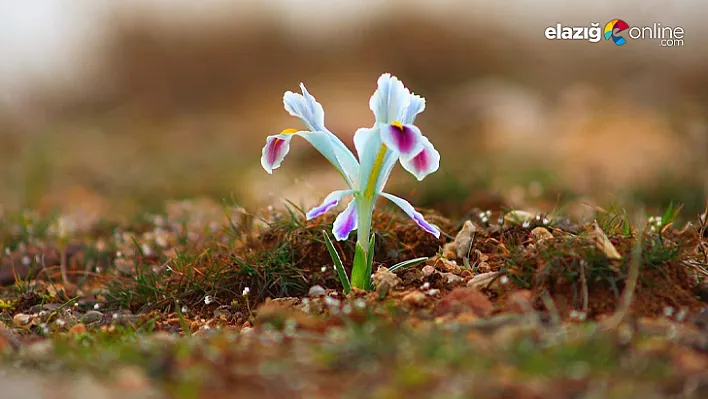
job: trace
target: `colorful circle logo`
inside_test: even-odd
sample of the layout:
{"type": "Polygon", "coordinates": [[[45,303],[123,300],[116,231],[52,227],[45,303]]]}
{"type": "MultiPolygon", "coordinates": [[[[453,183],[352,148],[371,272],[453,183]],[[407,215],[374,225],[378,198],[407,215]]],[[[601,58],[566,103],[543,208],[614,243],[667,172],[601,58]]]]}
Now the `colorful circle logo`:
{"type": "Polygon", "coordinates": [[[610,37],[618,47],[628,42],[621,36],[615,35],[615,29],[617,34],[630,28],[628,24],[624,21],[619,19],[614,19],[606,24],[604,30],[604,36],[605,40],[610,40],[610,37]]]}

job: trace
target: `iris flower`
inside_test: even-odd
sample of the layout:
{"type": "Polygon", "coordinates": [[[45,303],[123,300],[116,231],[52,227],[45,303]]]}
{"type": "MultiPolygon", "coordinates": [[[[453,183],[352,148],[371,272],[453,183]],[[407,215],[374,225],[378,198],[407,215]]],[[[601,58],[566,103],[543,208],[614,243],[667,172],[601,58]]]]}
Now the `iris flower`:
{"type": "MultiPolygon", "coordinates": [[[[381,196],[391,201],[400,208],[423,229],[438,238],[441,230],[428,222],[408,201],[383,191],[392,170],[397,162],[420,181],[439,168],[440,155],[431,143],[414,124],[416,116],[425,109],[425,99],[409,91],[400,80],[389,74],[383,74],[378,80],[378,87],[370,99],[369,105],[377,120],[373,127],[357,129],[353,139],[358,159],[342,141],[325,127],[323,108],[301,83],[302,95],[288,91],[284,95],[284,107],[289,114],[299,118],[305,126],[304,130],[286,129],[279,134],[268,136],[262,152],[261,164],[268,173],[279,167],[289,151],[291,138],[298,136],[308,141],[336,168],[347,184],[347,188],[329,193],[321,204],[307,212],[306,216],[308,220],[318,217],[335,207],[345,198],[352,197],[345,209],[338,215],[333,224],[333,234],[338,241],[346,240],[353,230],[357,230],[357,246],[361,247],[364,257],[368,257],[367,251],[371,230],[371,223],[376,197],[381,196]]],[[[358,267],[356,253],[352,275],[352,285],[359,288],[367,288],[370,276],[358,267]]]]}

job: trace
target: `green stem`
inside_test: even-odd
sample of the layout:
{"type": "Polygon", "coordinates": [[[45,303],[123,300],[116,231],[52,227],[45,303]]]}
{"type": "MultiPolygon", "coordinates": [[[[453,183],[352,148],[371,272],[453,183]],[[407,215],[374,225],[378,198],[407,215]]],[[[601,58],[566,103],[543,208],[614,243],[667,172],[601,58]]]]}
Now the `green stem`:
{"type": "Polygon", "coordinates": [[[367,272],[368,266],[368,257],[369,243],[371,231],[371,221],[373,213],[374,203],[372,199],[363,197],[357,197],[357,216],[358,220],[357,227],[357,242],[356,246],[351,279],[351,286],[361,289],[368,289],[370,286],[370,281],[371,277],[369,272],[367,272]]]}

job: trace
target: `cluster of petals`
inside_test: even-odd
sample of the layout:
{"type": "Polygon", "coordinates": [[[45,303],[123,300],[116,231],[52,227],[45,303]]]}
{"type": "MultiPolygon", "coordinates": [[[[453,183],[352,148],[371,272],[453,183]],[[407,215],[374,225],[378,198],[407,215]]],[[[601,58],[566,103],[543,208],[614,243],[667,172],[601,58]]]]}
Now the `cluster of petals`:
{"type": "Polygon", "coordinates": [[[318,217],[336,206],[346,197],[353,197],[345,208],[337,217],[333,226],[333,234],[337,240],[345,240],[352,231],[358,228],[359,212],[372,209],[376,196],[382,196],[397,205],[424,230],[439,238],[440,232],[437,227],[427,222],[424,218],[408,201],[383,191],[392,170],[397,162],[420,181],[439,168],[440,154],[414,123],[416,118],[425,108],[425,99],[409,91],[400,80],[389,74],[383,74],[378,80],[378,86],[368,103],[377,120],[373,127],[357,129],[354,135],[354,144],[358,157],[354,155],[340,139],[325,127],[323,108],[301,83],[301,93],[286,92],[283,99],[285,110],[291,115],[299,118],[304,123],[305,129],[285,129],[279,134],[268,136],[262,152],[261,165],[269,173],[280,166],[289,151],[292,137],[301,137],[311,144],[335,167],[345,180],[348,188],[330,193],[320,205],[307,212],[308,220],[318,217]]]}

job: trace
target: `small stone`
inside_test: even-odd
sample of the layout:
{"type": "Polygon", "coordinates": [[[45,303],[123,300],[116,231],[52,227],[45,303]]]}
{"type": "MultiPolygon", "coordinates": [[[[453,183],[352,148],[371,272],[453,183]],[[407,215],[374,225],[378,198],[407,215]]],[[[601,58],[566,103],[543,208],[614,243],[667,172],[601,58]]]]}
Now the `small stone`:
{"type": "Polygon", "coordinates": [[[462,259],[468,256],[472,243],[473,236],[477,229],[473,222],[469,220],[467,220],[460,231],[456,236],[454,241],[455,247],[455,254],[458,259],[462,259]]]}
{"type": "Polygon", "coordinates": [[[72,335],[77,335],[86,333],[87,331],[86,325],[82,323],[78,323],[71,327],[70,331],[69,329],[69,334],[72,335]]]}
{"type": "Polygon", "coordinates": [[[32,322],[32,318],[29,314],[17,313],[13,318],[13,324],[18,327],[24,328],[28,328],[31,326],[32,322]]]}
{"type": "Polygon", "coordinates": [[[457,262],[453,260],[449,260],[441,257],[439,262],[435,262],[439,265],[439,269],[445,272],[449,272],[453,273],[458,274],[463,270],[461,266],[457,264],[457,262]]]}
{"type": "Polygon", "coordinates": [[[451,273],[441,273],[446,284],[449,285],[454,285],[462,282],[463,278],[455,274],[451,273]]]}
{"type": "Polygon", "coordinates": [[[497,279],[498,281],[498,276],[502,273],[498,272],[489,272],[485,273],[482,273],[475,276],[467,282],[467,286],[472,288],[481,289],[487,288],[488,285],[497,279]]]}
{"type": "Polygon", "coordinates": [[[381,298],[385,297],[387,293],[403,282],[396,274],[390,271],[384,267],[379,267],[376,272],[372,278],[373,282],[377,292],[381,298]]]}
{"type": "Polygon", "coordinates": [[[541,242],[545,240],[551,239],[555,236],[551,233],[544,227],[536,227],[530,233],[532,238],[537,242],[541,242]]]}
{"type": "Polygon", "coordinates": [[[319,285],[315,285],[310,288],[308,292],[308,296],[313,297],[317,297],[322,296],[326,294],[326,290],[321,286],[319,285]]]}
{"type": "Polygon", "coordinates": [[[457,257],[456,250],[455,242],[450,242],[445,244],[444,243],[443,249],[442,256],[448,259],[454,259],[457,257]]]}
{"type": "Polygon", "coordinates": [[[596,221],[592,224],[592,229],[589,234],[590,239],[594,242],[598,249],[602,250],[608,259],[613,260],[621,260],[622,257],[596,221]]]}
{"type": "Polygon", "coordinates": [[[423,306],[427,301],[427,296],[423,292],[417,291],[412,291],[403,296],[402,303],[409,306],[423,306]]]}
{"type": "Polygon", "coordinates": [[[233,316],[227,306],[223,306],[214,310],[214,317],[220,319],[225,320],[229,319],[233,316]]]}
{"type": "Polygon", "coordinates": [[[422,270],[424,276],[427,277],[431,275],[435,272],[435,268],[434,267],[430,265],[427,265],[423,267],[422,270]]]}
{"type": "Polygon", "coordinates": [[[35,305],[29,308],[28,313],[31,314],[40,313],[38,312],[44,311],[53,312],[59,309],[60,305],[56,304],[50,304],[41,304],[35,305]]]}
{"type": "Polygon", "coordinates": [[[90,310],[82,317],[81,321],[86,324],[90,324],[101,321],[103,317],[103,313],[100,312],[95,310],[90,310]]]}

